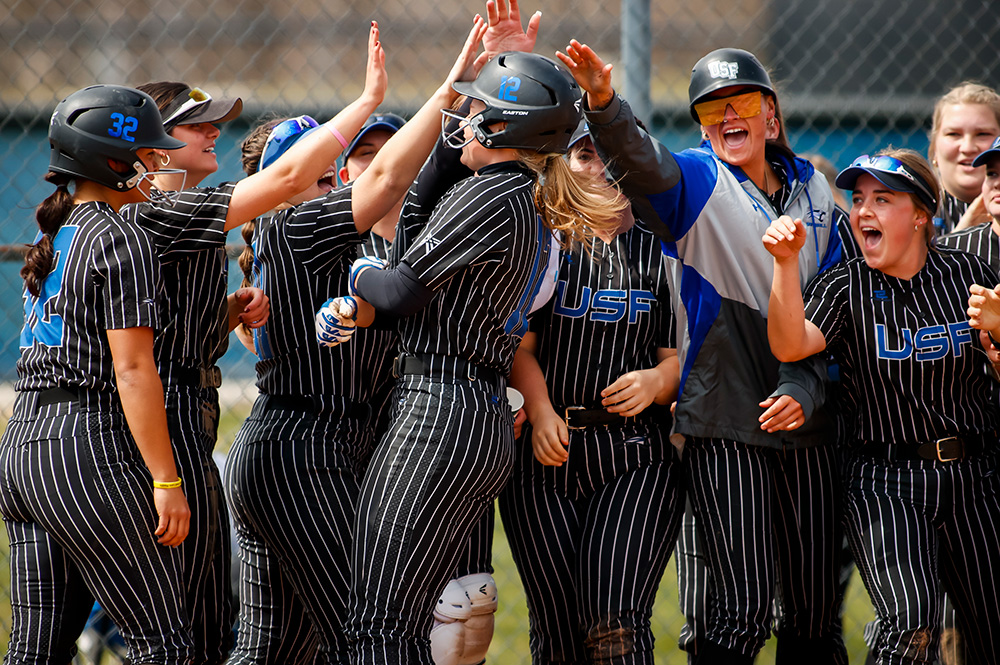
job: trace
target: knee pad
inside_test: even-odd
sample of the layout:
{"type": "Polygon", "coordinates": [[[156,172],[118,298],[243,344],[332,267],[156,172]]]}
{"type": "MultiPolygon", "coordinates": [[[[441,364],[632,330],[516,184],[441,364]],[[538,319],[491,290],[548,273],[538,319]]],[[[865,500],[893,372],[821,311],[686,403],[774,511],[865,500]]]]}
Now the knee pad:
{"type": "Polygon", "coordinates": [[[472,604],[462,585],[456,580],[450,580],[440,597],[433,613],[435,621],[430,634],[432,657],[436,665],[461,665],[461,657],[465,647],[466,620],[471,616],[472,604]]]}
{"type": "Polygon", "coordinates": [[[494,633],[494,615],[498,606],[498,596],[496,583],[489,573],[480,573],[462,577],[457,580],[464,589],[471,603],[471,610],[469,618],[465,620],[465,640],[460,665],[477,665],[484,661],[494,633]]]}

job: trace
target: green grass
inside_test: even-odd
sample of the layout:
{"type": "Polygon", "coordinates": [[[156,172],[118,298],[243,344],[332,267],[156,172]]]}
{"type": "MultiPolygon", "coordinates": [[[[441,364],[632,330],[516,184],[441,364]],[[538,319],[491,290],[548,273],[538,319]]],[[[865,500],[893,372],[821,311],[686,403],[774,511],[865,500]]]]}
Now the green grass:
{"type": "MultiPolygon", "coordinates": [[[[499,590],[500,607],[497,613],[495,633],[487,661],[507,665],[531,663],[528,648],[528,626],[526,600],[498,515],[493,553],[495,574],[499,590]]],[[[676,641],[684,621],[678,607],[676,566],[671,558],[658,591],[651,621],[655,637],[655,662],[664,665],[686,665],[686,654],[678,649],[676,641]]],[[[863,627],[874,615],[867,594],[856,571],[848,589],[845,605],[843,630],[851,663],[863,663],[868,652],[862,637],[863,627]]],[[[758,657],[757,664],[774,663],[774,640],[770,639],[758,657]]]]}

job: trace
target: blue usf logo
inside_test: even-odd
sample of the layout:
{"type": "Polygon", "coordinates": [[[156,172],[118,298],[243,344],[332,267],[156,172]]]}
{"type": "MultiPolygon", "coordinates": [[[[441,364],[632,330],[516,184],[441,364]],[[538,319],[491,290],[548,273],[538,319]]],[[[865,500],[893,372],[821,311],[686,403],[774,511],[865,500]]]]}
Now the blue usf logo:
{"type": "Polygon", "coordinates": [[[902,344],[900,348],[892,349],[888,348],[888,338],[886,326],[882,324],[876,324],[877,355],[879,359],[896,360],[903,360],[914,356],[917,361],[922,362],[938,360],[944,358],[950,353],[955,357],[961,357],[963,353],[962,345],[973,344],[974,332],[966,321],[930,326],[913,331],[905,327],[898,332],[902,344]]]}
{"type": "Polygon", "coordinates": [[[574,307],[566,303],[565,280],[560,280],[557,286],[557,293],[554,308],[555,314],[572,318],[583,318],[589,312],[590,321],[613,323],[621,320],[628,314],[628,324],[636,323],[641,312],[651,312],[651,305],[656,299],[653,293],[645,290],[593,290],[588,287],[584,287],[581,294],[579,304],[574,307]]]}

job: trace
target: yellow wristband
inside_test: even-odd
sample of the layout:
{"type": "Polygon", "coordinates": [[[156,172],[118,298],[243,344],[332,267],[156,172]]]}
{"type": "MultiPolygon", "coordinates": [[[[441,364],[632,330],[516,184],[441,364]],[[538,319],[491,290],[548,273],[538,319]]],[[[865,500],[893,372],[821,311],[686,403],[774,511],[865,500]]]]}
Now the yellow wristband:
{"type": "Polygon", "coordinates": [[[178,477],[176,481],[167,482],[153,481],[153,485],[154,489],[170,489],[177,488],[181,487],[182,483],[182,479],[178,477]]]}

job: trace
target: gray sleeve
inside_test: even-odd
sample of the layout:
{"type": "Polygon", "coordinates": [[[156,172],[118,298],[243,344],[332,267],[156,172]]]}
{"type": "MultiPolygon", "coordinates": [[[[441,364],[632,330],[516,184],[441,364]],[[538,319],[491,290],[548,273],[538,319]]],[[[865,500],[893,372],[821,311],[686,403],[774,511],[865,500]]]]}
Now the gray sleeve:
{"type": "Polygon", "coordinates": [[[636,124],[634,116],[627,102],[620,95],[615,95],[608,107],[599,111],[585,111],[590,132],[598,152],[612,176],[619,181],[624,191],[628,196],[657,194],[672,188],[680,182],[681,171],[671,152],[636,124]]]}
{"type": "Polygon", "coordinates": [[[828,388],[829,378],[826,358],[822,354],[818,354],[793,363],[781,363],[779,367],[779,386],[770,397],[778,397],[787,394],[801,404],[806,422],[824,403],[828,395],[828,388]]]}

